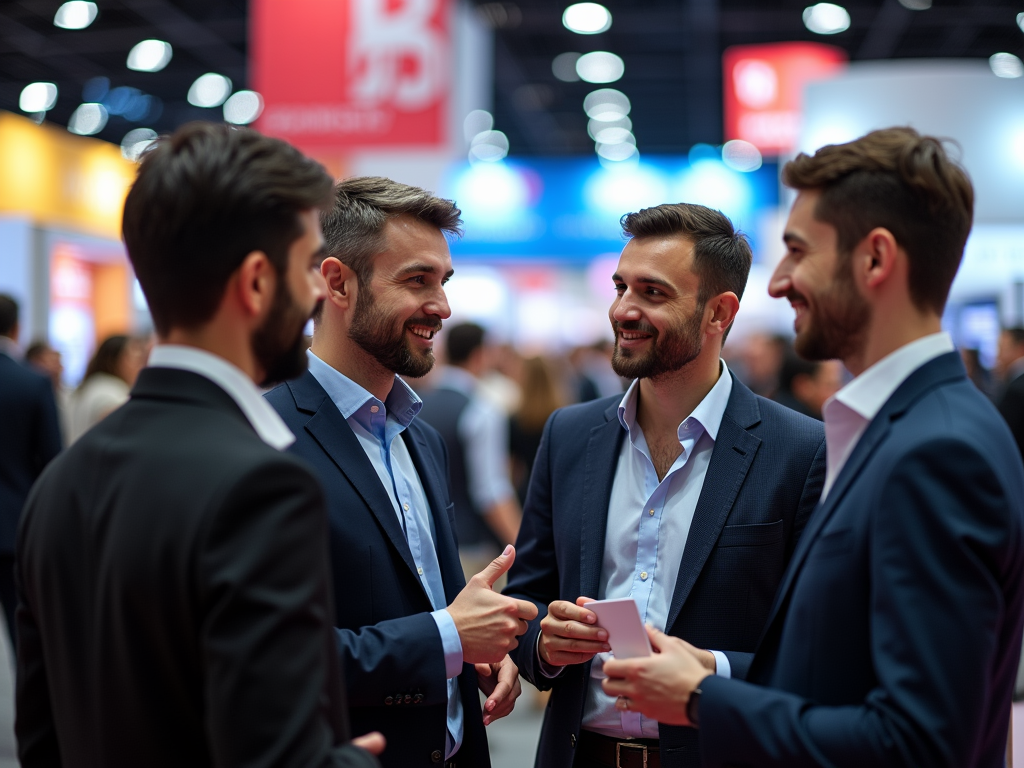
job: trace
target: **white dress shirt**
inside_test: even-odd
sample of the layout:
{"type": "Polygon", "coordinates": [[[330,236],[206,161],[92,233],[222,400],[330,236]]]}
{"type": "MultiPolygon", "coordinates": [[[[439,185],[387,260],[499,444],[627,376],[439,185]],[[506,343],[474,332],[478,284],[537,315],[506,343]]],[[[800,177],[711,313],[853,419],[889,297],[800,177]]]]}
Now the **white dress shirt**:
{"type": "Polygon", "coordinates": [[[262,396],[262,392],[246,373],[223,358],[195,347],[179,345],[162,344],[154,347],[149,357],[148,366],[184,370],[198,374],[208,379],[225,391],[239,407],[260,438],[266,443],[277,450],[284,450],[294,442],[295,438],[280,416],[262,396]]]}
{"type": "Polygon", "coordinates": [[[929,361],[955,349],[948,333],[940,332],[922,337],[894,351],[865,370],[824,403],[823,412],[827,457],[827,471],[821,499],[826,498],[836,479],[867,427],[901,384],[914,372],[929,361]]]}
{"type": "MultiPolygon", "coordinates": [[[[692,413],[678,426],[677,433],[682,452],[660,482],[643,433],[636,420],[638,381],[633,382],[619,404],[618,417],[628,436],[621,448],[610,496],[600,586],[596,599],[635,598],[643,622],[665,631],[682,556],[720,427],[732,390],[732,379],[723,360],[719,380],[692,413]]],[[[602,691],[603,664],[610,654],[598,654],[592,664],[583,717],[584,728],[615,738],[658,738],[658,722],[635,712],[621,712],[615,708],[615,699],[602,691]]],[[[729,662],[724,655],[715,651],[719,675],[730,676],[729,662]]]]}

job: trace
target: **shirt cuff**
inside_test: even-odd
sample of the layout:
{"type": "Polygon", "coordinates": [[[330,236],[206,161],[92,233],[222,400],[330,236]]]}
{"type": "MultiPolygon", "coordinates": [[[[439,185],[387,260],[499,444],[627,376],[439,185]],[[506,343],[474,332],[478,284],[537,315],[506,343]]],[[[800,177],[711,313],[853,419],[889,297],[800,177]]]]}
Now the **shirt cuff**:
{"type": "Polygon", "coordinates": [[[727,679],[731,678],[731,665],[726,655],[722,652],[713,650],[709,652],[712,653],[716,660],[716,675],[727,679]]]}
{"type": "Polygon", "coordinates": [[[460,638],[454,620],[445,608],[431,613],[440,634],[444,655],[446,674],[447,679],[455,678],[462,672],[463,662],[463,650],[460,638]]]}
{"type": "Polygon", "coordinates": [[[539,648],[539,642],[541,638],[540,632],[538,633],[535,645],[535,652],[539,668],[541,672],[546,678],[553,679],[559,677],[563,672],[566,667],[552,665],[543,660],[540,655],[539,648]]]}

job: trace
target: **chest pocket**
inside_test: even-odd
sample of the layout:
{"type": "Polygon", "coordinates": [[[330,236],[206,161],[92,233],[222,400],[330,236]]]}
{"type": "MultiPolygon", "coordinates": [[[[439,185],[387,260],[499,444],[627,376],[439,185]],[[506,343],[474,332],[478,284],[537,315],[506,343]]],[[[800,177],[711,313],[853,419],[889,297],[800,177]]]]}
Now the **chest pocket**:
{"type": "Polygon", "coordinates": [[[718,548],[729,547],[752,546],[759,546],[777,543],[783,539],[784,520],[778,520],[770,523],[739,525],[728,525],[723,528],[717,544],[718,548]]]}

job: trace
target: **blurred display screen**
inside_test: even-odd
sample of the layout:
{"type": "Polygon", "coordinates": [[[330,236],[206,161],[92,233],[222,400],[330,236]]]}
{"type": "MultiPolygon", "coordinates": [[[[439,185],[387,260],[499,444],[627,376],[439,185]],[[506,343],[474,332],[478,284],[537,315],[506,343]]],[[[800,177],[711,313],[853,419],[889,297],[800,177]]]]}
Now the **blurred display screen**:
{"type": "Polygon", "coordinates": [[[533,259],[557,262],[589,263],[597,255],[620,252],[625,242],[619,222],[625,213],[669,202],[699,203],[722,211],[755,242],[763,216],[778,212],[778,177],[776,164],[765,164],[750,173],[732,170],[722,162],[720,152],[709,146],[690,153],[689,157],[645,157],[638,163],[604,167],[595,159],[522,159],[491,163],[461,164],[450,169],[439,193],[455,200],[463,212],[466,236],[451,245],[453,256],[475,259],[533,259]]]}

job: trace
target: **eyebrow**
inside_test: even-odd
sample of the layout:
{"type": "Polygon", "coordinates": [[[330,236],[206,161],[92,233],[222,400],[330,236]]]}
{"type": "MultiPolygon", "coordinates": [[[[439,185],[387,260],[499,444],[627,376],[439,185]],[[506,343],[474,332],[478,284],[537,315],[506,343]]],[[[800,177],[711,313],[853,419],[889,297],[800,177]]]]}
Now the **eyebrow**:
{"type": "MultiPolygon", "coordinates": [[[[671,290],[675,290],[675,287],[669,282],[663,279],[649,276],[642,276],[636,279],[636,282],[646,284],[662,286],[671,290]]],[[[613,282],[627,282],[616,272],[612,277],[613,282]]]]}
{"type": "MultiPolygon", "coordinates": [[[[402,277],[409,275],[418,273],[435,274],[439,271],[432,265],[424,263],[410,265],[400,270],[397,276],[402,277]]],[[[454,273],[454,269],[450,269],[444,276],[446,279],[451,277],[454,273]]]]}
{"type": "Polygon", "coordinates": [[[786,232],[783,236],[783,240],[788,246],[794,243],[802,245],[808,245],[808,242],[803,238],[794,233],[790,232],[786,232]]]}

